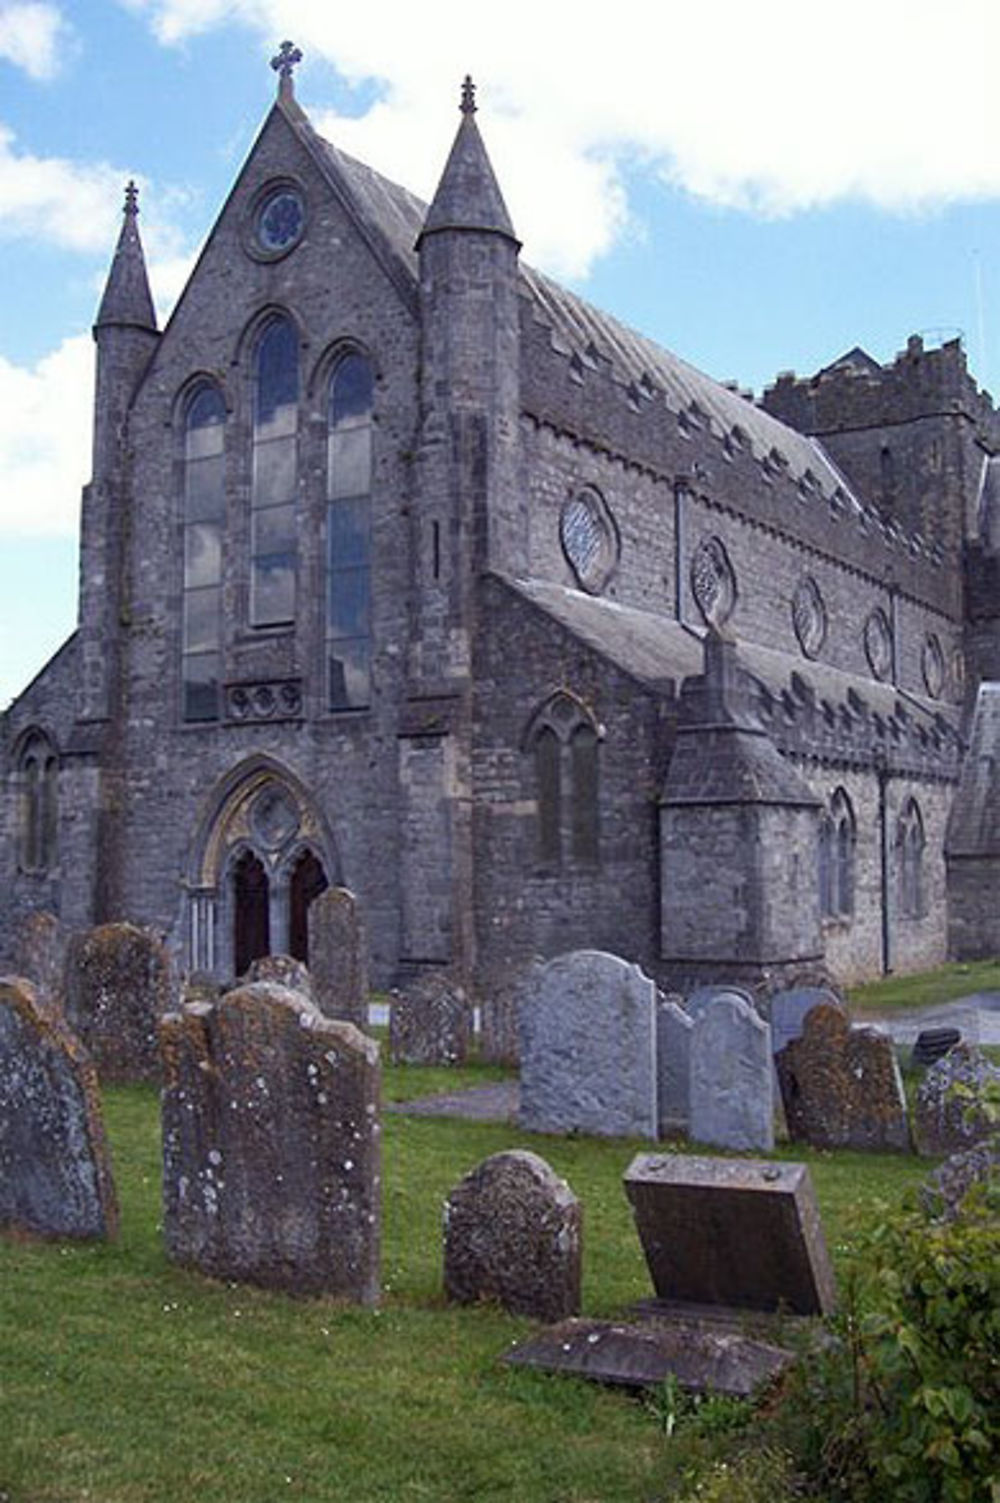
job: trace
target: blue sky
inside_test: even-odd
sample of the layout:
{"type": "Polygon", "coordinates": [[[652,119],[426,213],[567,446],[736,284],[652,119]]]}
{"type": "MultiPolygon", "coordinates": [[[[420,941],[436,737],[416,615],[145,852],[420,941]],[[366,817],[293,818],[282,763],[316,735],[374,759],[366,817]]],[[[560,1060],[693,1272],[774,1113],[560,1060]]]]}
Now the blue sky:
{"type": "Polygon", "coordinates": [[[451,0],[341,7],[324,0],[0,0],[0,708],[30,679],[74,624],[78,495],[89,471],[91,326],[120,219],[123,184],[132,175],[141,184],[141,225],[158,305],[165,318],[274,94],[269,58],[286,35],[304,49],[297,96],[325,135],[426,197],[432,191],[457,122],[458,82],[470,70],[479,82],[479,120],[528,259],[716,376],[759,389],[782,368],[809,374],[857,343],[886,361],[917,331],[931,340],[962,333],[971,367],[985,387],[1000,389],[1000,107],[988,75],[1000,43],[1000,8],[991,0],[841,0],[836,12],[797,0],[718,0],[696,12],[685,0],[635,0],[613,33],[564,0],[478,8],[451,0]]]}

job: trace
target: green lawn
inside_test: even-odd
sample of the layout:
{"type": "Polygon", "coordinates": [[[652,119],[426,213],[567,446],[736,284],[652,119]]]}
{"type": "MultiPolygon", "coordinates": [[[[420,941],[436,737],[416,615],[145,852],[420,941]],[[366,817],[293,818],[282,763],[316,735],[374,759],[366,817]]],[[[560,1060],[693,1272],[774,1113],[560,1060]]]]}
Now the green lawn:
{"type": "MultiPolygon", "coordinates": [[[[459,1176],[488,1154],[506,1147],[531,1146],[566,1177],[584,1204],[584,1311],[617,1316],[650,1289],[620,1180],[639,1142],[532,1136],[511,1127],[385,1115],[384,1300],[377,1313],[215,1283],[167,1264],[159,1237],[159,1105],[152,1089],[120,1088],[107,1092],[106,1107],[122,1210],[122,1238],[112,1246],[0,1242],[0,1495],[6,1503],[273,1503],[277,1500],[544,1500],[584,1503],[665,1498],[665,1435],[647,1406],[621,1393],[571,1381],[506,1370],[497,1359],[534,1326],[490,1308],[450,1309],[441,1295],[440,1208],[459,1176]]],[[[834,1259],[859,1225],[879,1218],[879,1200],[895,1201],[927,1168],[904,1158],[786,1151],[781,1154],[810,1162],[834,1259]]],[[[419,1087],[417,1072],[386,1070],[386,1097],[419,1087]]],[[[495,1077],[472,1065],[446,1083],[495,1077]]]]}
{"type": "Polygon", "coordinates": [[[973,962],[947,964],[931,971],[909,975],[890,976],[878,981],[850,987],[848,991],[848,999],[852,1009],[860,1015],[897,1008],[906,1009],[927,1006],[951,1000],[979,991],[1000,991],[1000,959],[991,959],[973,962]]]}

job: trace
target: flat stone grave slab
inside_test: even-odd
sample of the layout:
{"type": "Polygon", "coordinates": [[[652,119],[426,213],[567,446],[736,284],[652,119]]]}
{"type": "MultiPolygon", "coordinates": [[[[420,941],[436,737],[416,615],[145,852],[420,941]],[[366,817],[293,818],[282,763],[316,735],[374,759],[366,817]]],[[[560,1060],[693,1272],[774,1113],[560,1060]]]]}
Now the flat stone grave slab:
{"type": "Polygon", "coordinates": [[[830,1313],[836,1304],[835,1286],[810,1177],[806,1165],[755,1160],[677,1155],[637,1154],[625,1173],[624,1183],[656,1294],[665,1300],[748,1309],[779,1310],[805,1315],[830,1313]]]}
{"type": "Polygon", "coordinates": [[[601,1320],[569,1319],[551,1327],[511,1350],[503,1360],[510,1365],[580,1377],[607,1384],[636,1388],[659,1385],[671,1374],[685,1389],[747,1397],[779,1375],[794,1359],[790,1352],[735,1331],[706,1327],[694,1321],[645,1321],[637,1323],[619,1323],[601,1320]]]}

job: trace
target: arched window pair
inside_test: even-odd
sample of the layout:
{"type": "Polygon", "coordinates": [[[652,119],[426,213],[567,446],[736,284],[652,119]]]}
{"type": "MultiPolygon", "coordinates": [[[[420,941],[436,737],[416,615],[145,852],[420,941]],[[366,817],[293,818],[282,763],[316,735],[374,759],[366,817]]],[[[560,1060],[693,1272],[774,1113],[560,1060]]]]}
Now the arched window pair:
{"type": "Polygon", "coordinates": [[[914,919],[923,917],[926,911],[924,875],[924,861],[925,839],[922,815],[915,799],[910,797],[902,809],[897,827],[896,840],[899,908],[901,917],[914,919]]]}
{"type": "Polygon", "coordinates": [[[843,920],[852,917],[854,910],[854,884],[856,825],[850,801],[842,788],[838,788],[832,796],[829,807],[821,817],[818,848],[820,912],[822,918],[843,920]]]}
{"type": "Polygon", "coordinates": [[[565,693],[556,694],[534,718],[526,741],[529,752],[533,755],[537,806],[537,856],[544,867],[555,870],[570,861],[583,864],[596,864],[599,854],[599,731],[591,716],[579,702],[565,693]]]}
{"type": "MultiPolygon", "coordinates": [[[[336,361],[328,382],[326,481],[327,517],[326,662],[328,708],[341,709],[367,705],[370,698],[371,583],[371,442],[374,381],[370,360],[353,350],[336,361]]],[[[257,340],[253,361],[253,413],[250,500],[250,568],[249,623],[254,628],[273,628],[296,620],[300,365],[298,334],[290,319],[279,315],[268,322],[257,340]]],[[[196,385],[187,402],[184,421],[184,555],[182,644],[183,716],[191,722],[218,718],[222,636],[222,559],[226,518],[225,439],[226,408],[220,389],[207,380],[196,385]]]]}
{"type": "MultiPolygon", "coordinates": [[[[235,976],[243,976],[254,960],[271,953],[271,883],[265,863],[251,850],[247,849],[238,857],[232,869],[233,956],[235,976]]],[[[321,862],[311,851],[305,850],[296,859],[288,879],[287,953],[308,964],[308,907],[328,887],[328,881],[321,862]]]]}
{"type": "Polygon", "coordinates": [[[18,759],[18,766],[21,794],[20,829],[20,861],[23,870],[38,873],[48,872],[56,863],[58,819],[58,760],[54,747],[41,731],[33,731],[25,740],[18,759]]]}

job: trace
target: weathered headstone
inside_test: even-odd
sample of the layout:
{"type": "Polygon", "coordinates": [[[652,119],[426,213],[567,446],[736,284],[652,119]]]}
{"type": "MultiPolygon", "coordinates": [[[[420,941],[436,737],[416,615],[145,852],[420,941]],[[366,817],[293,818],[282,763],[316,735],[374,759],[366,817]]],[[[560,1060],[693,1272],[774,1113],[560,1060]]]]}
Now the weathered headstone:
{"type": "Polygon", "coordinates": [[[523,999],[532,990],[534,974],[545,963],[536,956],[526,966],[508,969],[505,974],[492,976],[484,985],[480,1000],[480,1052],[483,1059],[492,1063],[511,1065],[518,1065],[520,1061],[520,1011],[523,999]]]}
{"type": "Polygon", "coordinates": [[[829,987],[803,986],[779,992],[771,997],[769,1007],[772,1052],[775,1056],[789,1043],[801,1036],[807,1015],[815,1007],[821,1005],[834,1006],[843,1012],[843,1002],[829,987]]]}
{"type": "Polygon", "coordinates": [[[751,1006],[738,996],[723,994],[703,1006],[694,1018],[691,1039],[690,1135],[695,1141],[727,1148],[769,1150],[774,1145],[774,1100],[769,1027],[751,1006]]]}
{"type": "Polygon", "coordinates": [[[445,971],[435,971],[421,977],[394,997],[390,1009],[389,1042],[391,1059],[396,1063],[435,1065],[451,1065],[463,1062],[468,1054],[472,1020],[471,1011],[464,987],[445,971]]]}
{"type": "Polygon", "coordinates": [[[493,1155],[468,1174],[451,1192],[444,1209],[444,1282],[447,1298],[460,1303],[494,1300],[511,1312],[553,1322],[578,1313],[580,1306],[581,1266],[581,1209],[573,1192],[542,1158],[531,1152],[516,1150],[493,1155]]]}
{"type": "Polygon", "coordinates": [[[740,1001],[751,1007],[755,1006],[752,993],[745,988],[729,983],[703,985],[695,989],[687,998],[684,1005],[687,1012],[693,1019],[711,1003],[724,997],[740,1001]]]}
{"type": "Polygon", "coordinates": [[[994,1130],[982,1102],[983,1087],[990,1081],[1000,1084],[1000,1072],[975,1045],[959,1043],[927,1070],[917,1089],[914,1107],[914,1132],[919,1152],[929,1155],[946,1154],[973,1146],[994,1130]]]}
{"type": "Polygon", "coordinates": [[[525,1129],[546,1132],[578,1131],[609,1136],[640,1136],[655,1139],[658,1133],[656,1058],[656,986],[637,966],[601,951],[574,951],[548,962],[535,973],[530,991],[525,994],[521,1009],[521,1079],[520,1122],[525,1129]]]}
{"type": "Polygon", "coordinates": [[[657,1049],[659,1136],[665,1137],[678,1133],[687,1133],[690,1128],[690,1051],[693,1020],[674,998],[660,996],[657,1007],[657,1049]]]}
{"type": "Polygon", "coordinates": [[[97,1238],[113,1236],[117,1229],[117,1204],[102,1120],[97,1077],[87,1053],[67,1025],[59,1005],[39,994],[28,979],[0,978],[0,1229],[46,1237],[97,1238]]]}
{"type": "Polygon", "coordinates": [[[945,1026],[936,1028],[922,1029],[918,1034],[912,1050],[912,1061],[915,1066],[925,1069],[943,1057],[957,1044],[962,1040],[962,1033],[957,1027],[945,1026]]]}
{"type": "Polygon", "coordinates": [[[811,1009],[806,1018],[802,1035],[787,1045],[775,1058],[789,1134],[793,1140],[806,1142],[816,1147],[908,1151],[910,1140],[905,1098],[892,1038],[873,1029],[853,1029],[842,1010],[825,1004],[811,1009]]]}
{"type": "Polygon", "coordinates": [[[314,900],[308,909],[309,953],[316,1002],[322,1012],[329,1017],[347,1019],[363,1029],[368,1027],[369,991],[367,969],[367,941],[361,908],[353,892],[343,887],[329,887],[314,900]]]}
{"type": "Polygon", "coordinates": [[[174,1003],[170,962],[166,947],[156,935],[132,924],[116,922],[103,925],[72,937],[66,950],[66,1012],[71,1025],[91,1053],[102,1083],[159,1080],[158,1020],[174,1003]]]}
{"type": "Polygon", "coordinates": [[[257,983],[274,984],[295,992],[314,1001],[313,983],[308,967],[301,961],[287,954],[277,953],[259,957],[252,961],[245,974],[234,983],[233,990],[257,983]]]}
{"type": "Polygon", "coordinates": [[[952,1220],[959,1214],[964,1197],[975,1186],[991,1180],[1000,1185],[1000,1135],[994,1135],[970,1147],[952,1154],[934,1170],[920,1192],[920,1201],[925,1211],[936,1218],[952,1220]]]}
{"type": "Polygon", "coordinates": [[[50,997],[63,997],[66,937],[59,920],[52,914],[44,910],[36,910],[27,916],[15,935],[14,958],[14,974],[30,979],[41,994],[50,997]]]}
{"type": "Polygon", "coordinates": [[[769,1310],[784,1308],[799,1314],[829,1313],[835,1305],[835,1287],[808,1169],[802,1164],[673,1155],[639,1154],[625,1171],[625,1188],[657,1296],[663,1301],[769,1310]]]}
{"type": "Polygon", "coordinates": [[[368,1305],[377,1303],[379,1283],[380,1177],[378,1045],[352,1024],[325,1018],[307,998],[274,984],[256,983],[226,993],[216,1004],[196,1003],[162,1020],[163,1066],[164,1233],[169,1257],[211,1275],[306,1294],[326,1292],[368,1305]]]}

